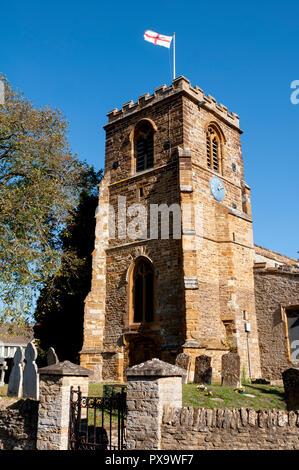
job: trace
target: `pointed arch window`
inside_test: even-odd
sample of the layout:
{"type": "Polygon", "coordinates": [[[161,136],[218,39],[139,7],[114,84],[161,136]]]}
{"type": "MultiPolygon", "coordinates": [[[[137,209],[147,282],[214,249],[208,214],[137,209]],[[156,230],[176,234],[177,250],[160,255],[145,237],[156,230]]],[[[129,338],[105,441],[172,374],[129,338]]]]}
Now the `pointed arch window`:
{"type": "Polygon", "coordinates": [[[154,272],[152,263],[145,258],[141,258],[136,261],[133,269],[131,282],[132,282],[131,312],[131,321],[134,323],[149,323],[154,321],[154,272]]]}
{"type": "Polygon", "coordinates": [[[218,134],[212,126],[209,126],[206,132],[206,148],[207,164],[208,168],[209,168],[216,172],[220,172],[221,150],[221,144],[220,139],[218,134]]]}
{"type": "Polygon", "coordinates": [[[138,123],[135,130],[134,141],[135,152],[136,164],[136,173],[154,167],[154,131],[153,127],[149,121],[145,120],[138,123]]]}

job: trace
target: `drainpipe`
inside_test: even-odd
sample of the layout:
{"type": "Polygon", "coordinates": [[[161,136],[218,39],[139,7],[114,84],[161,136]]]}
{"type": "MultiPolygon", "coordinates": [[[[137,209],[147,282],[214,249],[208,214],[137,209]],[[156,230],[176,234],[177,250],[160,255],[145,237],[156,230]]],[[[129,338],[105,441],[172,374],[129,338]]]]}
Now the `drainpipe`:
{"type": "Polygon", "coordinates": [[[249,334],[251,330],[251,326],[249,322],[245,322],[245,330],[247,338],[247,345],[248,359],[249,375],[250,381],[252,380],[251,367],[250,351],[249,334]]]}

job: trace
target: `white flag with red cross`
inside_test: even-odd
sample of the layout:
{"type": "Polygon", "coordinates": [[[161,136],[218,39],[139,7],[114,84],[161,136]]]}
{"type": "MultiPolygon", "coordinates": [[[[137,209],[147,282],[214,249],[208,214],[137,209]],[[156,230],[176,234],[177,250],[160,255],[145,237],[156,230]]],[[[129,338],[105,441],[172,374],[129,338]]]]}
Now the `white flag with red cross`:
{"type": "Polygon", "coordinates": [[[159,45],[168,48],[170,48],[171,42],[173,38],[172,36],[168,36],[164,35],[148,30],[144,33],[144,39],[149,42],[153,43],[155,45],[159,45]]]}

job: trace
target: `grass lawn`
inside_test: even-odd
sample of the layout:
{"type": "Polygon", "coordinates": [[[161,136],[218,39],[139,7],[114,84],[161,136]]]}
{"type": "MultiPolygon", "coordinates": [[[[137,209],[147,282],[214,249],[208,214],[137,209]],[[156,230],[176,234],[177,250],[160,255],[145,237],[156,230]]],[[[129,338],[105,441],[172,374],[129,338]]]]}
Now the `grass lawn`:
{"type": "MultiPolygon", "coordinates": [[[[208,390],[213,390],[213,396],[205,396],[205,392],[197,390],[197,384],[183,384],[183,406],[188,406],[204,408],[227,408],[231,409],[245,407],[252,408],[256,410],[265,408],[266,409],[286,409],[286,404],[284,400],[284,386],[245,384],[245,394],[255,395],[253,397],[248,397],[244,395],[236,393],[232,387],[223,387],[218,384],[214,384],[207,386],[208,390]]],[[[103,384],[89,384],[89,396],[100,397],[103,393],[103,384]]],[[[7,397],[7,384],[3,387],[0,387],[0,397],[7,397]]]]}
{"type": "MultiPolygon", "coordinates": [[[[245,407],[252,408],[256,410],[263,409],[286,409],[286,404],[284,400],[284,390],[283,386],[249,384],[245,384],[245,394],[255,395],[251,398],[235,392],[233,387],[223,387],[218,384],[207,386],[208,390],[213,390],[213,397],[205,396],[204,392],[197,389],[198,384],[183,384],[183,406],[190,406],[200,408],[227,408],[231,409],[245,407]]],[[[89,396],[102,396],[103,388],[103,384],[89,384],[89,396]]]]}
{"type": "MultiPolygon", "coordinates": [[[[102,397],[103,395],[103,384],[89,384],[89,397],[102,397]]],[[[113,426],[117,426],[118,420],[118,412],[114,409],[111,414],[111,425],[113,426]]],[[[99,409],[96,414],[96,422],[97,426],[101,426],[103,425],[102,418],[102,413],[99,409]]],[[[103,414],[104,416],[104,423],[105,425],[110,427],[110,424],[108,424],[110,421],[110,414],[106,409],[103,414]]],[[[92,425],[94,421],[94,410],[90,410],[89,413],[89,425],[92,425]]]]}
{"type": "Polygon", "coordinates": [[[101,397],[103,394],[103,384],[95,384],[91,383],[93,384],[89,384],[89,396],[94,397],[101,397]]]}
{"type": "Polygon", "coordinates": [[[250,397],[235,392],[233,387],[223,387],[218,384],[214,384],[207,386],[208,390],[213,390],[213,396],[205,396],[205,392],[197,390],[197,384],[185,384],[183,387],[183,406],[201,407],[210,408],[227,408],[231,409],[244,407],[252,408],[256,410],[263,409],[286,409],[286,404],[284,400],[284,390],[283,386],[249,384],[245,384],[245,394],[255,395],[254,397],[250,397]]]}

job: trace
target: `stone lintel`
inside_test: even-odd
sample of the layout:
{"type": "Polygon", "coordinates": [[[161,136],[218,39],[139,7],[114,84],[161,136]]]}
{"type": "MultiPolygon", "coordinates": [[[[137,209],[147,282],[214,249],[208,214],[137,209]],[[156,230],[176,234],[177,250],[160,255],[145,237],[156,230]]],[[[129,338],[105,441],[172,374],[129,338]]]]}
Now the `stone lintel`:
{"type": "Polygon", "coordinates": [[[192,339],[187,339],[183,345],[182,347],[185,349],[185,348],[192,349],[204,349],[207,347],[207,343],[202,342],[204,341],[192,339]]]}
{"type": "Polygon", "coordinates": [[[80,355],[85,354],[101,354],[103,350],[103,348],[101,347],[84,347],[79,353],[80,355]]]}
{"type": "Polygon", "coordinates": [[[145,362],[134,366],[126,370],[125,375],[128,377],[140,377],[144,376],[161,377],[181,377],[185,374],[185,370],[173,365],[160,360],[156,358],[145,362]]]}
{"type": "Polygon", "coordinates": [[[193,186],[191,185],[180,185],[180,192],[185,193],[192,193],[193,191],[193,186]]]}
{"type": "Polygon", "coordinates": [[[251,189],[249,185],[244,181],[241,182],[241,183],[246,189],[250,190],[251,189]]]}
{"type": "Polygon", "coordinates": [[[191,152],[190,148],[182,148],[178,146],[177,149],[178,158],[179,157],[186,157],[191,158],[191,152]]]}
{"type": "Polygon", "coordinates": [[[63,362],[47,366],[42,368],[37,371],[41,375],[48,375],[69,376],[89,376],[93,374],[93,372],[83,367],[73,363],[69,361],[65,361],[63,362]]]}
{"type": "Polygon", "coordinates": [[[199,288],[197,278],[195,277],[184,277],[184,283],[185,289],[190,289],[195,290],[199,288]]]}
{"type": "Polygon", "coordinates": [[[221,313],[220,316],[221,321],[234,321],[236,320],[236,316],[235,314],[230,312],[231,313],[221,313]]]}
{"type": "Polygon", "coordinates": [[[182,234],[186,236],[196,236],[196,232],[195,229],[186,229],[184,230],[183,228],[182,234]]]}
{"type": "Polygon", "coordinates": [[[229,214],[240,218],[245,220],[251,223],[252,223],[252,218],[248,216],[248,215],[243,212],[242,212],[237,209],[232,208],[228,206],[224,205],[228,210],[229,214]]]}

